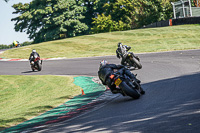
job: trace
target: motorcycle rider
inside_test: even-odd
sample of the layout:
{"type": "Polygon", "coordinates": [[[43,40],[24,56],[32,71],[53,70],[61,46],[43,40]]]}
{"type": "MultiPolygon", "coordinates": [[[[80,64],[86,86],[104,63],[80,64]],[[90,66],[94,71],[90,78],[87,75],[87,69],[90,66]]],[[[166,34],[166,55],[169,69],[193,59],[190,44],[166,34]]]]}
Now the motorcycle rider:
{"type": "Polygon", "coordinates": [[[118,46],[117,50],[116,51],[117,56],[120,60],[120,56],[122,58],[121,63],[123,65],[127,65],[125,63],[127,55],[128,55],[128,51],[132,48],[130,46],[124,45],[120,42],[119,42],[117,46],[118,46]]]}
{"type": "Polygon", "coordinates": [[[16,47],[20,46],[19,45],[19,42],[15,40],[13,42],[13,46],[16,47]]]}
{"type": "Polygon", "coordinates": [[[37,53],[35,49],[33,49],[31,54],[30,55],[29,60],[31,65],[32,64],[34,63],[31,61],[34,61],[36,54],[39,58],[40,57],[38,53],[37,53]]]}
{"type": "MultiPolygon", "coordinates": [[[[131,80],[135,80],[136,82],[140,84],[141,81],[137,79],[136,79],[135,75],[131,73],[129,69],[125,68],[126,67],[122,65],[108,64],[109,63],[105,60],[102,60],[100,63],[100,65],[98,73],[99,78],[101,81],[103,85],[107,85],[110,89],[113,94],[117,93],[121,93],[123,94],[121,90],[121,89],[116,88],[116,85],[115,84],[111,84],[112,82],[110,78],[110,75],[117,71],[123,71],[123,73],[124,73],[128,76],[129,76],[131,80]]],[[[144,94],[145,92],[143,91],[142,93],[144,94]]]]}

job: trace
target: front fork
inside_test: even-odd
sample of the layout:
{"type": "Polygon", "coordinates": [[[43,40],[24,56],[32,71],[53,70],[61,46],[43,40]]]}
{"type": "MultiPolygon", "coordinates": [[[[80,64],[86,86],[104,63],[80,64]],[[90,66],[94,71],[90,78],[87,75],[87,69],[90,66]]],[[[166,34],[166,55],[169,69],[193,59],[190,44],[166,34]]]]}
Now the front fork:
{"type": "Polygon", "coordinates": [[[135,57],[138,61],[140,61],[139,57],[134,55],[133,51],[132,53],[131,51],[130,53],[132,57],[129,58],[131,58],[135,57]]]}
{"type": "Polygon", "coordinates": [[[135,81],[132,81],[130,85],[134,88],[140,93],[143,91],[140,84],[138,83],[134,80],[135,81]]]}

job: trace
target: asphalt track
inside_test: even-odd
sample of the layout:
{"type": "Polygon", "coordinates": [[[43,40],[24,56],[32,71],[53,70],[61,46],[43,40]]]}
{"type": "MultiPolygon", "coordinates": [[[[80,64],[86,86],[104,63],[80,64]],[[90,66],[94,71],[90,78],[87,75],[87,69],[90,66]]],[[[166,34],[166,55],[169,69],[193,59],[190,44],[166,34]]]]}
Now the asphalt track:
{"type": "MultiPolygon", "coordinates": [[[[135,74],[138,73],[138,77],[142,82],[142,86],[147,93],[138,100],[134,100],[128,97],[119,96],[114,99],[99,109],[92,111],[74,119],[50,125],[45,128],[41,128],[38,132],[79,132],[109,132],[114,133],[121,132],[160,133],[199,133],[200,131],[200,80],[200,50],[192,50],[188,51],[183,51],[169,52],[145,54],[138,54],[141,60],[143,67],[141,70],[137,70],[131,71],[135,74]]],[[[106,59],[111,63],[115,63],[119,64],[120,60],[113,56],[109,56],[105,57],[84,58],[74,59],[70,59],[51,61],[43,61],[43,70],[40,72],[31,72],[31,70],[28,62],[20,62],[12,61],[8,62],[0,61],[0,67],[1,65],[0,74],[4,75],[76,75],[97,76],[97,74],[99,63],[102,59],[106,59]]]]}

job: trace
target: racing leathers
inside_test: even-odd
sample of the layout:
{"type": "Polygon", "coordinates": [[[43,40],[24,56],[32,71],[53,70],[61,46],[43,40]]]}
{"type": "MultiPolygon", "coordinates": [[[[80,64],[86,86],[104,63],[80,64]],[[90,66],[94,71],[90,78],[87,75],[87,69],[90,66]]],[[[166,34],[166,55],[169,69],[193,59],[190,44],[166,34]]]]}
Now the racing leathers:
{"type": "Polygon", "coordinates": [[[137,79],[136,79],[135,75],[131,73],[129,69],[125,68],[123,65],[107,64],[101,67],[100,68],[98,72],[99,79],[100,79],[103,85],[107,85],[110,89],[112,93],[120,93],[121,90],[116,88],[116,85],[115,84],[111,84],[112,82],[110,78],[109,78],[111,74],[112,74],[116,71],[123,71],[123,73],[125,73],[128,77],[129,75],[130,79],[136,80],[137,82],[141,82],[137,79]]]}
{"type": "Polygon", "coordinates": [[[30,64],[33,60],[34,62],[34,60],[36,57],[40,57],[38,53],[36,52],[32,52],[29,57],[30,64]]]}
{"type": "Polygon", "coordinates": [[[121,63],[123,65],[127,65],[125,63],[127,55],[128,55],[128,51],[132,48],[129,46],[125,45],[121,45],[117,48],[116,53],[118,58],[122,57],[120,58],[122,58],[121,63]]]}

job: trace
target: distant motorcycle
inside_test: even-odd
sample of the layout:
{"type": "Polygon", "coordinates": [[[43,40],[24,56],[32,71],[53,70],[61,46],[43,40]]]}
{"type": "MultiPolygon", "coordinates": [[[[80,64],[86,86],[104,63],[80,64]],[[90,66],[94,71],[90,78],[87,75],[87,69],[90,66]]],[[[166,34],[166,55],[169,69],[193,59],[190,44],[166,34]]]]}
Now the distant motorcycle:
{"type": "Polygon", "coordinates": [[[139,99],[141,95],[141,94],[145,94],[145,92],[142,88],[140,84],[135,81],[132,81],[127,75],[122,73],[122,72],[119,71],[114,73],[110,76],[111,81],[112,79],[112,84],[114,84],[122,90],[122,94],[125,96],[129,96],[135,99],[139,99]]]}
{"type": "Polygon", "coordinates": [[[141,69],[142,67],[141,62],[140,64],[140,60],[138,56],[135,56],[133,52],[128,52],[127,55],[125,62],[127,65],[127,66],[131,67],[132,66],[136,68],[141,69]]]}
{"type": "Polygon", "coordinates": [[[36,55],[33,56],[35,57],[30,57],[35,59],[32,61],[31,62],[31,67],[32,71],[39,70],[37,71],[41,71],[42,67],[42,60],[40,60],[40,57],[36,55]]]}
{"type": "Polygon", "coordinates": [[[18,43],[16,47],[21,47],[20,43],[19,45],[18,43]]]}

